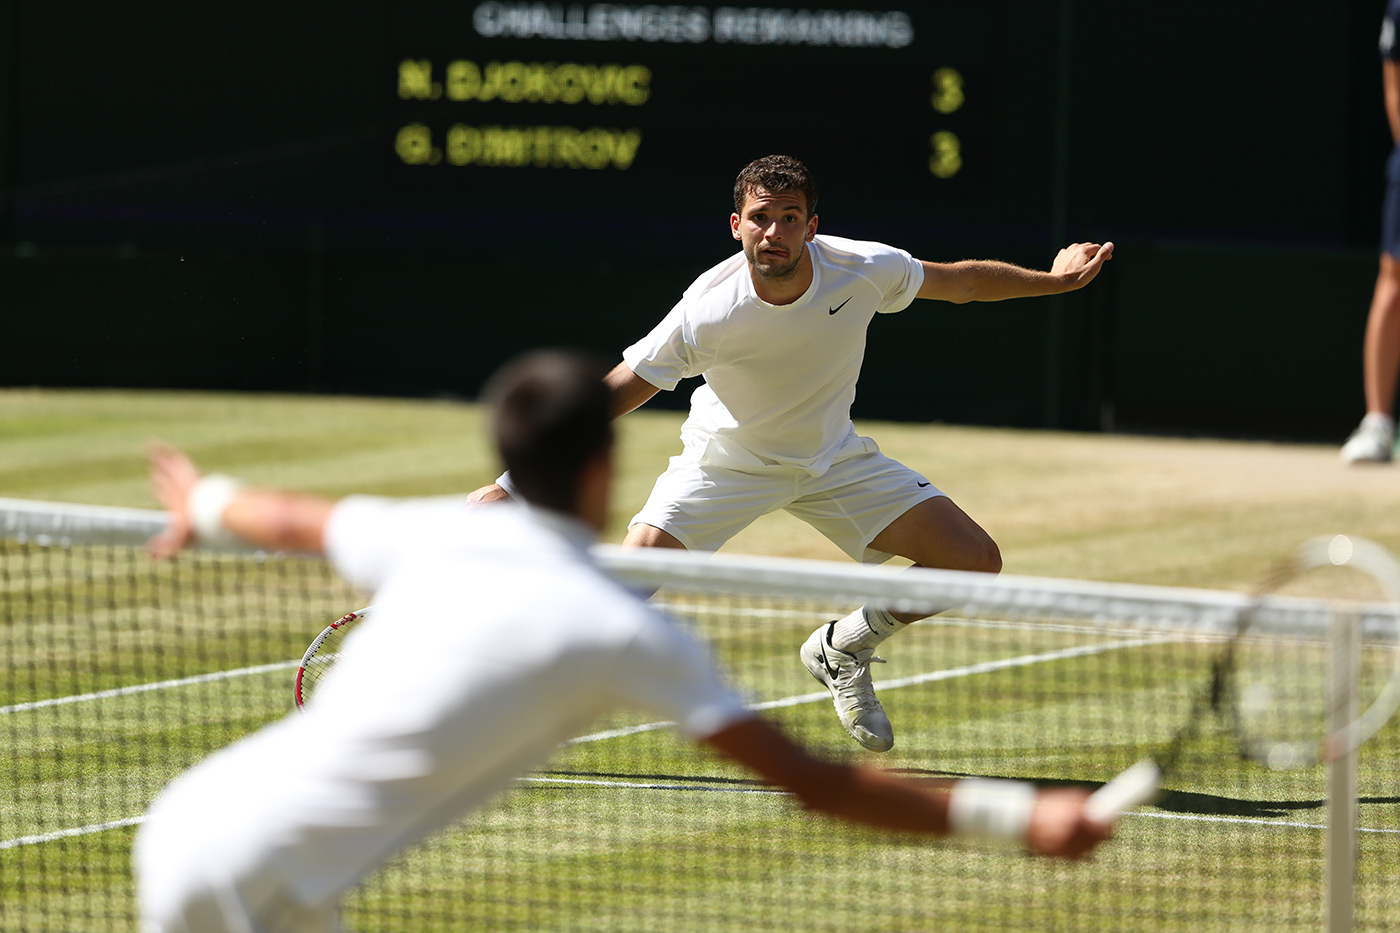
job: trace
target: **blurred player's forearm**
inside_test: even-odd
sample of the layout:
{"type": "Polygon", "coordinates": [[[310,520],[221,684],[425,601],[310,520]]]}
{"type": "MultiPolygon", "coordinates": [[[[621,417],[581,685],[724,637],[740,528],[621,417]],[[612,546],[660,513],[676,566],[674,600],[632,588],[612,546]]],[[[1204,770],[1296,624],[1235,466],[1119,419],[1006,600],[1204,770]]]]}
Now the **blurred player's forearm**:
{"type": "Polygon", "coordinates": [[[323,549],[323,533],[326,522],[335,504],[334,500],[308,495],[261,489],[242,489],[223,511],[223,525],[229,533],[251,544],[279,551],[307,553],[320,553],[323,549]]]}

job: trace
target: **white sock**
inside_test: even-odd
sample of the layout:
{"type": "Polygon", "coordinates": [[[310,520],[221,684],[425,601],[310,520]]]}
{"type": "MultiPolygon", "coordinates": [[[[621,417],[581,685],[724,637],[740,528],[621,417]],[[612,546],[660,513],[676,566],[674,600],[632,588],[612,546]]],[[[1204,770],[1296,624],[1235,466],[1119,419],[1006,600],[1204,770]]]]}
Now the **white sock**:
{"type": "Polygon", "coordinates": [[[905,626],[883,609],[873,608],[867,605],[838,620],[831,632],[830,639],[833,648],[849,653],[875,647],[905,626]]]}
{"type": "Polygon", "coordinates": [[[1395,428],[1395,421],[1390,415],[1383,413],[1373,412],[1367,414],[1363,419],[1363,424],[1376,424],[1393,433],[1395,428]]]}

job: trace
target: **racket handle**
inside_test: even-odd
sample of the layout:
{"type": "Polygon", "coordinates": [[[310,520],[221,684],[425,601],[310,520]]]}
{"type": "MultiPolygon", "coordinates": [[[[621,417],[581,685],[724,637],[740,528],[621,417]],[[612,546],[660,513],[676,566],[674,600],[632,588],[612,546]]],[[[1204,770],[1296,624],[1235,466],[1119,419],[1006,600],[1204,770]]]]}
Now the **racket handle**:
{"type": "Polygon", "coordinates": [[[1126,769],[1092,794],[1085,806],[1085,814],[1097,822],[1111,823],[1127,811],[1152,800],[1156,797],[1160,785],[1161,773],[1156,764],[1150,760],[1142,760],[1126,769]]]}

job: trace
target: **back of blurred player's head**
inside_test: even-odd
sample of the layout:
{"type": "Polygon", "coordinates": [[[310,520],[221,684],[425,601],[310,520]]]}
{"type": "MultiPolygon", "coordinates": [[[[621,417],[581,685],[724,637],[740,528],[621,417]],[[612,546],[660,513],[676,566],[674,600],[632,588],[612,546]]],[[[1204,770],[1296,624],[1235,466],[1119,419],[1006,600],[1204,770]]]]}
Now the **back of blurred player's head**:
{"type": "Polygon", "coordinates": [[[586,466],[596,458],[610,456],[613,438],[609,407],[609,393],[603,381],[609,369],[602,361],[586,353],[568,350],[543,350],[529,353],[504,365],[488,382],[483,394],[490,407],[492,432],[500,455],[519,494],[532,505],[568,513],[578,512],[579,481],[586,466]]]}
{"type": "Polygon", "coordinates": [[[798,191],[804,195],[808,217],[816,213],[818,191],[815,180],[806,166],[796,159],[783,155],[771,155],[753,161],[740,172],[736,179],[734,189],[735,212],[742,214],[745,200],[760,189],[771,195],[788,192],[798,191]]]}

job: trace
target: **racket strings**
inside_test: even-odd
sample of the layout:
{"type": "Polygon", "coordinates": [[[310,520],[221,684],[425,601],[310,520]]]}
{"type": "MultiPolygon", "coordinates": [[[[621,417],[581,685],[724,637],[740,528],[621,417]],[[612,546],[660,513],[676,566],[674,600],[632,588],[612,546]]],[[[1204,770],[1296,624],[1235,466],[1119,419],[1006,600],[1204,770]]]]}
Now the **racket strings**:
{"type": "Polygon", "coordinates": [[[1338,632],[1363,630],[1363,617],[1382,610],[1393,619],[1400,586],[1395,560],[1370,542],[1341,537],[1314,539],[1268,574],[1241,615],[1212,675],[1213,706],[1231,725],[1241,758],[1277,770],[1309,768],[1333,758],[1328,750],[1343,732],[1351,736],[1345,744],[1354,748],[1394,711],[1400,660],[1392,625],[1384,638],[1367,648],[1375,656],[1370,669],[1346,673],[1336,668],[1338,632]],[[1317,604],[1319,616],[1316,628],[1259,631],[1258,623],[1266,600],[1285,606],[1295,600],[1317,604]],[[1366,710],[1360,719],[1338,732],[1332,717],[1333,706],[1348,694],[1366,710]]]}
{"type": "Polygon", "coordinates": [[[1265,594],[1287,576],[1286,569],[1271,572],[1263,585],[1252,594],[1249,602],[1239,610],[1231,627],[1231,634],[1211,660],[1207,679],[1194,696],[1183,724],[1173,735],[1166,749],[1156,760],[1164,777],[1177,771],[1185,757],[1187,749],[1201,738],[1208,722],[1213,721],[1229,726],[1235,733],[1239,755],[1244,760],[1257,760],[1258,748],[1250,748],[1256,743],[1245,739],[1237,695],[1237,675],[1242,647],[1249,635],[1265,594]]]}
{"type": "Polygon", "coordinates": [[[333,667],[344,639],[355,623],[365,617],[369,608],[346,614],[325,628],[311,643],[304,655],[295,680],[295,701],[298,708],[304,708],[313,700],[321,682],[333,667]]]}
{"type": "Polygon", "coordinates": [[[1210,677],[1202,689],[1197,691],[1183,724],[1173,735],[1166,749],[1156,760],[1163,777],[1177,772],[1188,748],[1200,737],[1205,723],[1214,716],[1223,717],[1228,703],[1230,662],[1228,658],[1230,651],[1228,645],[1223,654],[1212,661],[1210,677]]]}

